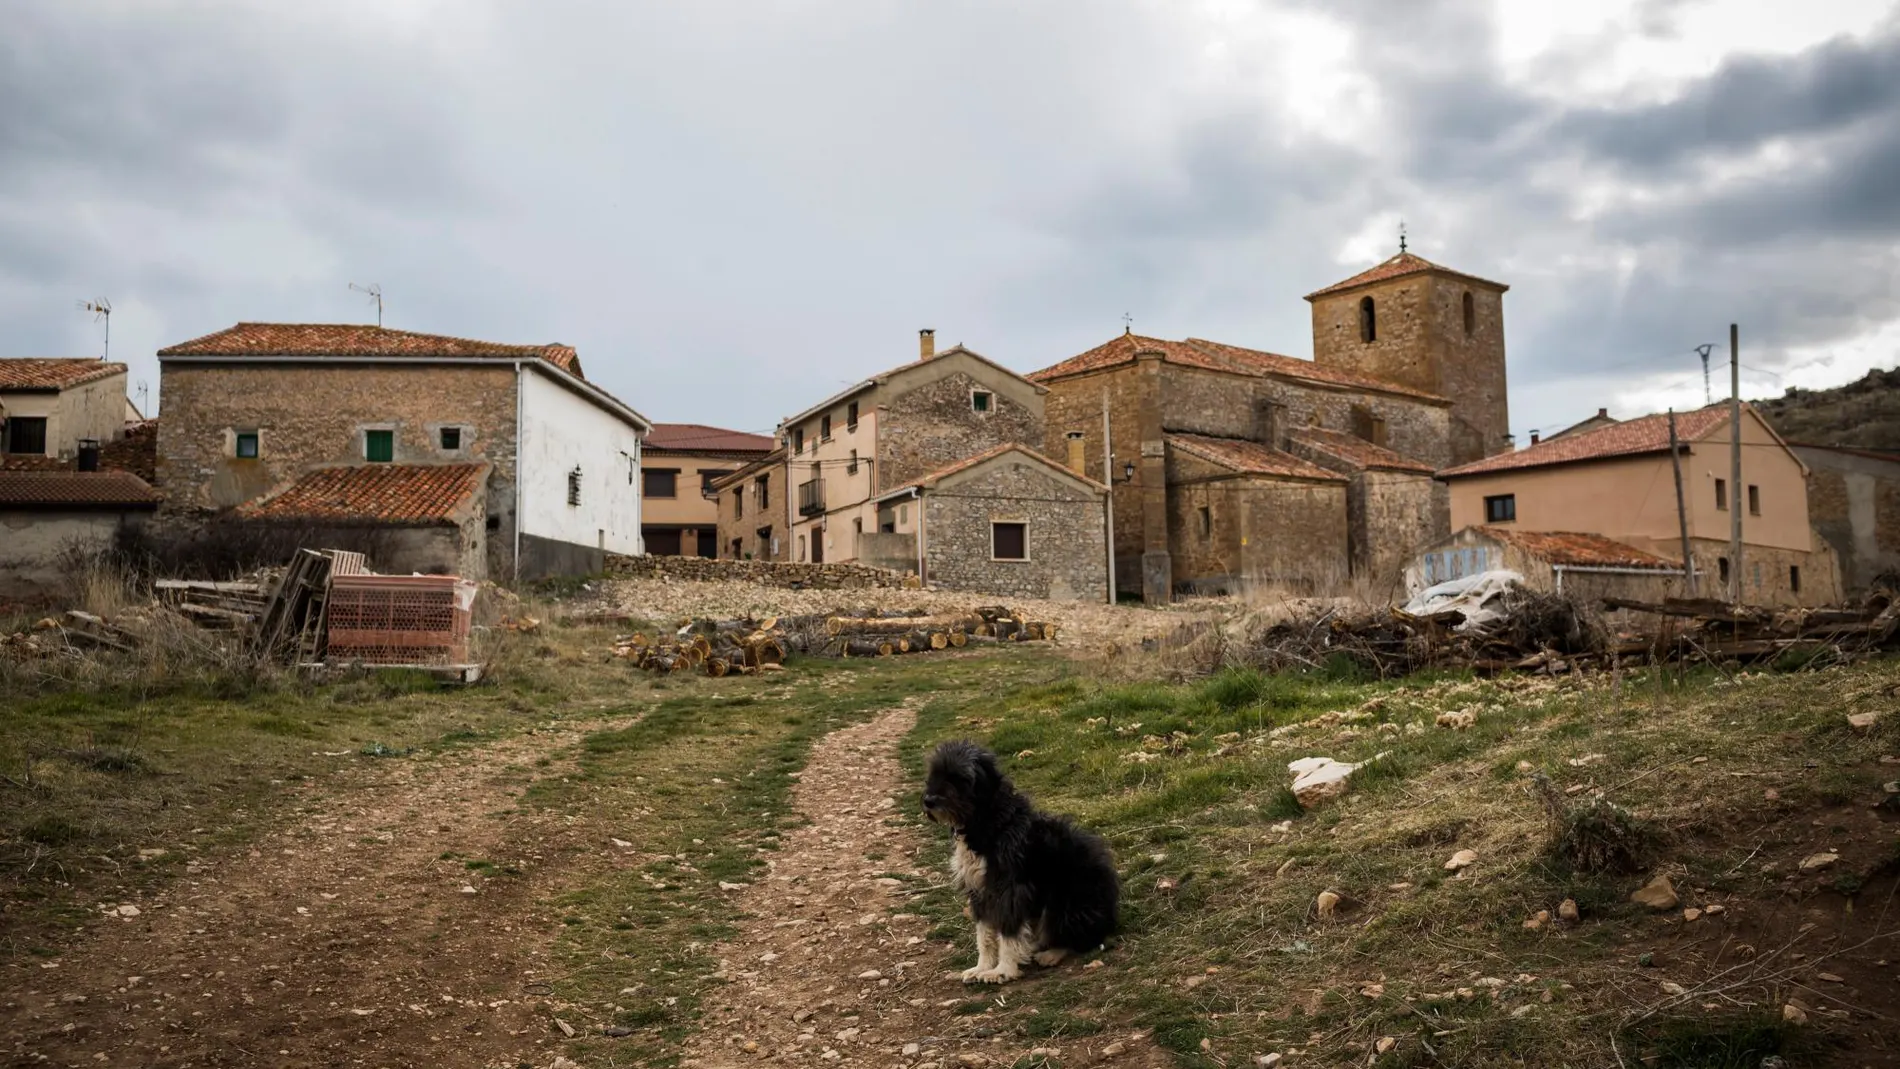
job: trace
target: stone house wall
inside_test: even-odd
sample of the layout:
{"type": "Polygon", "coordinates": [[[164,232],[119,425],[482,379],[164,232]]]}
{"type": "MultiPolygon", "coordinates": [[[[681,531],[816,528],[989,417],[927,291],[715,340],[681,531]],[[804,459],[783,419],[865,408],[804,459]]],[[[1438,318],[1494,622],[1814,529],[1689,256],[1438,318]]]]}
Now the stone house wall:
{"type": "Polygon", "coordinates": [[[1397,592],[1401,587],[1403,570],[1419,549],[1446,533],[1447,513],[1443,505],[1444,487],[1428,475],[1393,471],[1370,470],[1354,474],[1348,487],[1352,573],[1377,592],[1397,592]]]}
{"type": "Polygon", "coordinates": [[[776,457],[741,466],[734,474],[716,481],[716,514],[719,560],[788,561],[790,540],[788,469],[781,459],[776,457]],[[761,507],[758,498],[758,482],[765,479],[768,503],[761,507]],[[771,539],[762,541],[759,530],[770,527],[771,539]],[[735,497],[735,490],[741,492],[742,501],[735,497]]]}
{"type": "Polygon", "coordinates": [[[957,372],[887,398],[880,407],[877,423],[876,493],[881,494],[1001,444],[1015,443],[1041,452],[1045,446],[1044,409],[1040,398],[1025,403],[964,372],[957,372]],[[978,390],[991,392],[991,410],[981,413],[973,411],[971,395],[978,390]]]}
{"type": "Polygon", "coordinates": [[[0,598],[35,598],[74,594],[73,584],[79,579],[67,571],[71,558],[109,548],[125,529],[136,529],[145,524],[152,510],[146,509],[0,509],[0,598]]]}
{"type": "Polygon", "coordinates": [[[1829,449],[1795,446],[1794,452],[1809,468],[1807,483],[1810,522],[1820,538],[1833,548],[1839,560],[1844,595],[1852,597],[1866,593],[1876,579],[1886,576],[1889,583],[1900,577],[1900,461],[1829,449]]]}
{"type": "Polygon", "coordinates": [[[1050,472],[1031,461],[1004,458],[976,468],[965,478],[950,479],[924,492],[924,550],[928,583],[945,589],[1055,600],[1106,601],[1107,577],[1102,496],[1050,472]],[[1025,522],[1028,560],[1000,561],[993,559],[992,522],[1025,522]]]}
{"type": "Polygon", "coordinates": [[[505,575],[513,551],[516,436],[516,375],[512,366],[437,366],[246,364],[236,361],[224,364],[160,363],[164,414],[159,424],[157,484],[171,513],[221,512],[257,497],[312,468],[363,461],[366,429],[394,430],[394,462],[418,464],[485,461],[492,465],[487,487],[487,543],[491,549],[489,575],[505,575]],[[259,435],[258,459],[235,457],[235,433],[255,430],[259,435]],[[440,449],[440,429],[460,427],[461,447],[452,451],[440,449]]]}
{"type": "Polygon", "coordinates": [[[1273,587],[1304,592],[1334,590],[1349,576],[1347,484],[1240,474],[1175,450],[1168,456],[1168,530],[1175,588],[1203,593],[1239,593],[1250,587],[1273,587]]]}

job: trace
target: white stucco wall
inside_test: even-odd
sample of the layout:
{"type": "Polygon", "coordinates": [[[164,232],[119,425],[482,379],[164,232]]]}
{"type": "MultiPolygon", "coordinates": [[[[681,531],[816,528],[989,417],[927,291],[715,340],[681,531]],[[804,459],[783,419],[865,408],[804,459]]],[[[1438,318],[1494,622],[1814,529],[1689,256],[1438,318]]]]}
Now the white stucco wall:
{"type": "Polygon", "coordinates": [[[551,373],[528,367],[521,384],[521,423],[519,435],[520,530],[524,534],[622,554],[638,554],[640,517],[639,434],[636,427],[550,378],[551,373]],[[580,505],[568,504],[568,474],[577,467],[581,470],[580,505]]]}
{"type": "Polygon", "coordinates": [[[0,597],[36,597],[66,594],[71,580],[63,558],[70,552],[94,551],[110,545],[122,523],[141,522],[144,516],[103,510],[63,512],[38,510],[24,511],[0,509],[0,597]]]}
{"type": "Polygon", "coordinates": [[[91,437],[103,444],[123,437],[127,401],[125,393],[126,375],[121,372],[58,392],[0,392],[0,404],[10,416],[47,418],[47,456],[71,458],[76,455],[78,440],[91,437]]]}

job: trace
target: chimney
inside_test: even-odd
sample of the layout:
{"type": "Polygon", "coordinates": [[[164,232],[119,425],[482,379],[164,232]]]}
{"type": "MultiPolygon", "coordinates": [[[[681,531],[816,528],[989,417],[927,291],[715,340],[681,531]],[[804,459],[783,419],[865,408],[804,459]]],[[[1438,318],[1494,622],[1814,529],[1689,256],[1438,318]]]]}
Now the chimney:
{"type": "Polygon", "coordinates": [[[1540,442],[1540,433],[1537,429],[1530,430],[1530,444],[1534,446],[1540,442]]]}
{"type": "Polygon", "coordinates": [[[82,472],[99,472],[100,460],[100,447],[97,439],[79,439],[76,470],[82,472]]]}
{"type": "Polygon", "coordinates": [[[1599,407],[1597,414],[1597,418],[1608,418],[1607,407],[1599,407]]]}
{"type": "Polygon", "coordinates": [[[1067,465],[1075,473],[1086,477],[1085,450],[1085,433],[1072,431],[1067,433],[1066,437],[1067,449],[1067,465]]]}
{"type": "Polygon", "coordinates": [[[926,328],[919,330],[919,361],[932,359],[935,355],[934,329],[926,328]]]}

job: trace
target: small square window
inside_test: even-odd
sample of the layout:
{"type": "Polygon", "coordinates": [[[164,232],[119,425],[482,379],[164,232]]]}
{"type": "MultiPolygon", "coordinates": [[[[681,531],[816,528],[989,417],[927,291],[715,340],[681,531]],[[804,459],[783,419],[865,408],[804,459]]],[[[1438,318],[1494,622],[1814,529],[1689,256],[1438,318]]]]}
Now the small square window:
{"type": "Polygon", "coordinates": [[[259,433],[254,432],[240,432],[235,435],[234,454],[237,458],[246,459],[257,459],[260,453],[259,433]]]}
{"type": "Polygon", "coordinates": [[[971,396],[972,410],[979,413],[985,413],[991,411],[993,399],[993,395],[987,391],[974,391],[971,396]]]}
{"type": "Polygon", "coordinates": [[[643,472],[643,496],[650,498],[677,498],[677,483],[678,469],[645,468],[643,472]]]}
{"type": "Polygon", "coordinates": [[[1027,560],[1026,541],[1026,524],[1021,522],[998,522],[992,524],[993,538],[993,559],[1018,561],[1027,560]]]}
{"type": "Polygon", "coordinates": [[[1486,523],[1514,522],[1516,518],[1515,513],[1515,494],[1488,496],[1484,500],[1486,523]]]}
{"type": "Polygon", "coordinates": [[[1751,484],[1747,486],[1748,507],[1750,515],[1761,515],[1759,486],[1751,484]]]}
{"type": "Polygon", "coordinates": [[[1198,510],[1201,537],[1205,538],[1211,537],[1211,509],[1207,506],[1201,506],[1198,510]]]}
{"type": "Polygon", "coordinates": [[[393,430],[367,430],[365,434],[365,457],[368,462],[385,463],[393,462],[393,450],[394,434],[393,430]]]}
{"type": "Polygon", "coordinates": [[[581,487],[582,473],[580,468],[576,467],[568,473],[567,482],[568,482],[567,501],[569,506],[578,507],[581,503],[581,487]]]}
{"type": "Polygon", "coordinates": [[[1726,510],[1728,506],[1727,484],[1725,479],[1717,478],[1714,482],[1715,506],[1717,510],[1726,510]]]}
{"type": "Polygon", "coordinates": [[[440,449],[447,451],[459,451],[462,447],[462,429],[458,427],[441,427],[439,431],[440,449]]]}
{"type": "Polygon", "coordinates": [[[821,418],[820,427],[820,439],[827,440],[832,437],[832,417],[828,414],[821,418]]]}
{"type": "Polygon", "coordinates": [[[859,404],[856,402],[852,402],[848,405],[847,412],[846,426],[848,431],[855,431],[858,425],[859,419],[859,404]]]}
{"type": "Polygon", "coordinates": [[[1790,582],[1791,592],[1799,594],[1801,588],[1801,574],[1799,565],[1790,565],[1790,582]]]}

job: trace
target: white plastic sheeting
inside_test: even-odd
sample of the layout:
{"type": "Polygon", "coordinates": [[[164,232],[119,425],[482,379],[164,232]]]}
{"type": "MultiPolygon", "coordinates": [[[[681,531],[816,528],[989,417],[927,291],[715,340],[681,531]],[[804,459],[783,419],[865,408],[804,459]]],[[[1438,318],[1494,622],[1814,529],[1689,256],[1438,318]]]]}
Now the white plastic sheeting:
{"type": "Polygon", "coordinates": [[[1427,588],[1412,598],[1404,607],[1405,612],[1414,616],[1429,617],[1455,611],[1463,614],[1464,620],[1454,628],[1463,632],[1482,627],[1506,614],[1501,599],[1508,590],[1523,583],[1523,577],[1515,571],[1499,569],[1486,571],[1437,584],[1427,588]]]}

